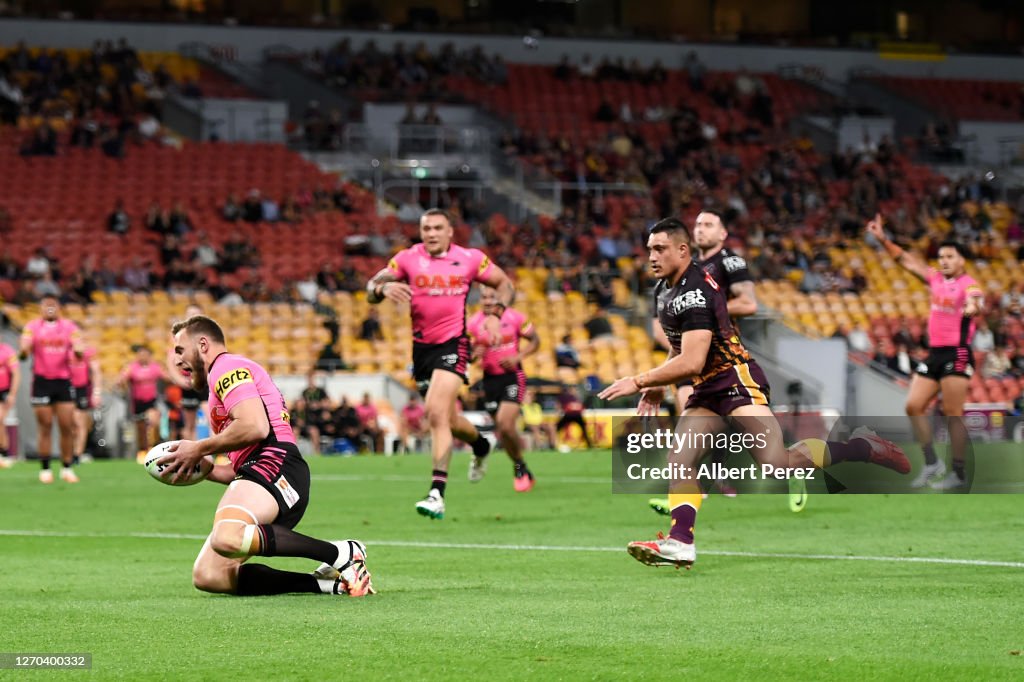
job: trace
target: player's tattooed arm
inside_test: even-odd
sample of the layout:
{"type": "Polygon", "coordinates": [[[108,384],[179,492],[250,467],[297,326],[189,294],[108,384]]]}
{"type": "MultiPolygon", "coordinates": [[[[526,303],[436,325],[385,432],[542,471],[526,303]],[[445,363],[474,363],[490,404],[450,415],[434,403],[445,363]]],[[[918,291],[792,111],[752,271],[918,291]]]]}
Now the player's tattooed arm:
{"type": "MultiPolygon", "coordinates": [[[[496,265],[492,265],[486,278],[482,278],[478,280],[483,284],[495,288],[498,301],[501,308],[508,308],[513,304],[515,297],[515,287],[510,279],[504,271],[496,265]]],[[[500,318],[501,311],[500,309],[497,313],[500,318]]]]}
{"type": "Polygon", "coordinates": [[[730,289],[732,296],[727,304],[727,308],[728,312],[731,317],[743,317],[755,314],[758,309],[758,303],[756,297],[754,281],[744,281],[731,284],[730,289]]]}
{"type": "Polygon", "coordinates": [[[367,285],[367,301],[372,304],[376,304],[388,299],[396,303],[408,303],[412,297],[412,291],[408,284],[401,281],[397,275],[388,268],[383,268],[370,279],[367,285]]]}
{"type": "Polygon", "coordinates": [[[871,235],[881,244],[886,251],[898,264],[909,272],[923,281],[927,282],[928,276],[928,266],[919,256],[911,252],[906,251],[887,237],[883,229],[884,219],[880,213],[876,213],[875,217],[866,224],[866,230],[871,235]]]}

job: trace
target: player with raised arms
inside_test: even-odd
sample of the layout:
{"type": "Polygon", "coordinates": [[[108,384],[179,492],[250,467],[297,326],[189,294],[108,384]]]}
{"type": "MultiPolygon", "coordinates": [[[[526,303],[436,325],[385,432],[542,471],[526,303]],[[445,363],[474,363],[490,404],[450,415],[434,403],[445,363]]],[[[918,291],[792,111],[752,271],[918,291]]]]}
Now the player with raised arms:
{"type": "Polygon", "coordinates": [[[33,362],[32,403],[38,428],[37,447],[41,463],[40,482],[47,484],[54,482],[50,466],[53,421],[56,416],[60,436],[61,480],[70,483],[77,483],[79,479],[73,468],[75,391],[72,385],[69,358],[73,355],[81,357],[84,351],[79,328],[73,321],[61,317],[59,302],[55,296],[45,296],[40,300],[41,316],[27,323],[20,338],[20,359],[31,357],[33,362]]]}
{"type": "Polygon", "coordinates": [[[305,513],[309,500],[310,472],[297,447],[283,397],[264,367],[247,358],[228,352],[223,331],[215,321],[205,316],[194,316],[173,326],[177,367],[192,383],[194,389],[209,394],[211,438],[177,441],[156,464],[165,466],[173,481],[183,480],[205,456],[227,454],[231,464],[214,466],[207,479],[228,486],[217,507],[213,527],[193,566],[193,583],[199,590],[245,596],[304,592],[363,596],[374,592],[365,563],[366,551],[362,543],[352,540],[329,542],[302,535],[293,530],[305,513]],[[284,572],[261,564],[244,563],[252,556],[302,557],[323,562],[313,573],[284,572]]]}
{"type": "MultiPolygon", "coordinates": [[[[700,433],[718,433],[726,427],[725,417],[751,437],[755,447],[749,448],[756,461],[783,470],[811,466],[821,468],[843,461],[869,462],[907,474],[910,464],[897,446],[863,427],[856,429],[848,443],[807,439],[788,449],[782,443],[782,431],[769,405],[770,390],[762,370],[747,352],[736,333],[727,306],[727,299],[717,282],[692,259],[689,232],[682,222],[668,217],[651,227],[648,243],[651,270],[660,281],[657,288],[663,304],[657,314],[672,347],[668,358],[661,366],[636,376],[621,378],[598,394],[605,400],[642,393],[637,412],[640,416],[657,415],[666,386],[674,386],[681,378],[692,377],[694,388],[676,429],[700,433]]],[[[648,565],[690,565],[695,561],[694,526],[703,497],[696,476],[672,480],[669,494],[672,522],[669,536],[652,541],[631,542],[627,548],[632,557],[648,565]]],[[[670,464],[694,467],[707,452],[699,446],[687,446],[670,453],[670,464]]]]}
{"type": "Polygon", "coordinates": [[[873,236],[899,265],[929,286],[931,297],[928,331],[929,354],[925,361],[917,365],[910,386],[905,411],[910,418],[916,439],[922,448],[925,464],[911,485],[915,487],[922,487],[931,481],[931,487],[943,490],[960,488],[967,483],[965,468],[968,434],[962,419],[970,380],[974,370],[971,343],[976,329],[976,316],[983,310],[984,292],[976,281],[966,273],[966,249],[956,241],[944,241],[938,249],[938,268],[931,268],[917,255],[904,250],[885,235],[882,215],[876,214],[875,218],[867,223],[867,233],[873,236]],[[947,474],[945,462],[937,458],[926,414],[929,404],[941,392],[942,414],[948,419],[952,470],[947,474]]]}
{"type": "Polygon", "coordinates": [[[0,468],[8,468],[13,465],[14,458],[10,456],[7,430],[5,423],[8,416],[15,408],[20,379],[20,368],[16,351],[9,345],[0,343],[0,468]]]}
{"type": "Polygon", "coordinates": [[[484,374],[483,382],[485,407],[495,421],[496,435],[514,464],[514,489],[518,492],[527,492],[534,487],[534,476],[527,466],[522,453],[522,443],[517,428],[517,422],[526,390],[526,376],[522,366],[523,359],[537,352],[541,342],[534,326],[521,311],[507,307],[501,314],[500,321],[496,316],[497,291],[484,285],[481,289],[481,309],[468,318],[467,327],[474,346],[474,356],[479,354],[484,374]],[[526,341],[525,348],[520,348],[521,339],[526,341]]]}
{"type": "Polygon", "coordinates": [[[429,493],[416,506],[417,513],[439,520],[445,513],[445,494],[454,436],[470,444],[474,453],[469,472],[470,481],[482,478],[490,443],[465,417],[457,414],[456,403],[461,386],[466,382],[471,349],[466,327],[466,304],[471,285],[475,281],[496,289],[497,295],[490,314],[497,321],[513,302],[515,290],[507,275],[480,250],[462,247],[452,243],[454,230],[447,212],[435,208],[425,212],[419,221],[421,242],[396,254],[367,284],[368,302],[375,304],[387,299],[399,304],[410,303],[413,329],[413,373],[418,389],[425,397],[425,411],[431,434],[433,467],[429,493]]]}

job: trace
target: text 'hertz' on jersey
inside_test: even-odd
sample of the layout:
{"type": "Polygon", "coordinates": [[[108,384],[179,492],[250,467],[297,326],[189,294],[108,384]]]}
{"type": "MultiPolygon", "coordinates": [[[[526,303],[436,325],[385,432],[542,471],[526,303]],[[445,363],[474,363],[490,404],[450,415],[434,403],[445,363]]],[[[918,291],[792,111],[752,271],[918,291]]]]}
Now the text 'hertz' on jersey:
{"type": "Polygon", "coordinates": [[[708,258],[699,262],[702,269],[709,274],[720,286],[727,299],[736,297],[732,292],[732,285],[743,282],[753,281],[744,258],[724,246],[708,258]]]}
{"type": "Polygon", "coordinates": [[[695,262],[691,262],[678,283],[671,287],[663,280],[657,284],[654,293],[658,318],[674,353],[679,354],[683,332],[694,330],[709,330],[713,334],[704,367],[692,380],[695,386],[723,371],[750,360],[750,356],[740,340],[727,309],[727,297],[716,280],[695,262]]]}
{"type": "Polygon", "coordinates": [[[388,271],[400,280],[408,283],[412,291],[411,311],[414,340],[420,343],[440,344],[466,333],[466,302],[472,282],[486,278],[492,269],[492,264],[488,257],[479,250],[466,248],[454,244],[445,252],[437,256],[431,256],[422,243],[399,252],[388,263],[388,271]]]}
{"type": "Polygon", "coordinates": [[[213,360],[208,371],[210,422],[213,433],[219,433],[231,423],[230,411],[242,401],[253,397],[261,400],[271,426],[268,436],[261,442],[227,454],[236,473],[241,463],[254,451],[276,443],[296,443],[290,423],[290,418],[282,394],[264,368],[257,363],[240,355],[222,353],[213,360]]]}

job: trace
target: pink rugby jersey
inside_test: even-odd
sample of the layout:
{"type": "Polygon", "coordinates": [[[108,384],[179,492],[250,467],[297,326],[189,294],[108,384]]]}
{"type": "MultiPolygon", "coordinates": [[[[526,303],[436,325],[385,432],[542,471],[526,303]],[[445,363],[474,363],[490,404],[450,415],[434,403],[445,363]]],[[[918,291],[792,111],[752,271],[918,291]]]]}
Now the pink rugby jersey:
{"type": "Polygon", "coordinates": [[[89,364],[95,357],[97,353],[96,348],[89,346],[84,349],[82,358],[80,360],[73,352],[69,355],[70,377],[72,385],[76,388],[84,388],[88,386],[91,380],[89,368],[89,364]]]}
{"type": "Polygon", "coordinates": [[[158,393],[158,381],[166,375],[162,366],[152,361],[145,365],[134,360],[121,375],[129,384],[132,401],[141,402],[147,402],[156,400],[158,393]]]}
{"type": "Polygon", "coordinates": [[[44,379],[59,380],[69,380],[71,375],[68,359],[73,353],[73,349],[78,340],[80,333],[78,326],[70,320],[62,319],[47,321],[39,317],[26,325],[21,338],[32,340],[33,374],[44,379]]]}
{"type": "Polygon", "coordinates": [[[236,354],[223,353],[214,359],[208,371],[210,422],[214,433],[221,433],[231,422],[230,411],[241,402],[250,398],[258,398],[265,408],[270,424],[270,433],[263,441],[226,454],[230,458],[233,469],[237,472],[240,466],[252,452],[261,450],[268,462],[257,464],[252,468],[272,482],[279,472],[285,456],[285,450],[274,446],[283,443],[295,444],[295,439],[290,423],[290,418],[282,394],[264,368],[254,361],[236,354]]]}
{"type": "Polygon", "coordinates": [[[11,386],[12,373],[18,362],[17,355],[14,349],[9,345],[0,343],[0,392],[9,390],[11,386]]]}
{"type": "Polygon", "coordinates": [[[928,281],[931,293],[931,302],[928,329],[929,344],[931,348],[948,347],[964,347],[970,345],[977,325],[973,317],[964,317],[964,310],[967,299],[982,293],[982,289],[974,279],[965,273],[957,278],[947,278],[933,268],[929,268],[928,281]]]}
{"type": "Polygon", "coordinates": [[[435,257],[430,255],[421,243],[397,253],[388,264],[388,270],[400,280],[408,283],[412,290],[411,310],[412,314],[413,335],[416,342],[427,344],[441,344],[466,333],[466,301],[472,282],[488,276],[492,268],[491,260],[480,251],[453,245],[444,253],[435,257]]]}
{"type": "Polygon", "coordinates": [[[515,355],[519,350],[520,339],[532,334],[534,327],[525,314],[512,308],[507,308],[502,315],[500,322],[501,338],[496,340],[491,338],[485,327],[486,316],[481,310],[470,317],[467,323],[468,331],[475,344],[486,346],[482,358],[482,366],[486,375],[494,375],[511,373],[517,370],[508,370],[500,365],[501,360],[515,355]]]}

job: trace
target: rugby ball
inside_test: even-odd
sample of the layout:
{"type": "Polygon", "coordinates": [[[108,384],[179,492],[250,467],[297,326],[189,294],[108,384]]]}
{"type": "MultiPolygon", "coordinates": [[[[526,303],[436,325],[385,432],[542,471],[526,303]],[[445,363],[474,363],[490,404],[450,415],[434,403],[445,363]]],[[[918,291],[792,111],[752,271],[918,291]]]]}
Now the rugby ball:
{"type": "Polygon", "coordinates": [[[176,483],[172,483],[170,474],[165,475],[167,467],[163,465],[158,465],[157,461],[168,453],[168,448],[179,441],[170,441],[154,446],[147,454],[144,460],[144,466],[147,472],[156,480],[167,485],[186,486],[193,485],[206,479],[214,465],[213,458],[209,456],[205,457],[196,464],[188,477],[176,483]]]}

